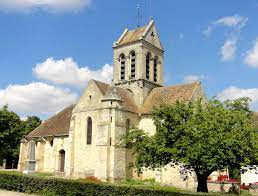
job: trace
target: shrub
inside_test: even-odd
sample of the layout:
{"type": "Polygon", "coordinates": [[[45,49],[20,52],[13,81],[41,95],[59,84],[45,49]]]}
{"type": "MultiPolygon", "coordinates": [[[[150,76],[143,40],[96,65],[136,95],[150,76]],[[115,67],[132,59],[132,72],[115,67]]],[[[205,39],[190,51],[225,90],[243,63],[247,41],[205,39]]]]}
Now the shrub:
{"type": "Polygon", "coordinates": [[[85,182],[78,180],[69,180],[63,179],[47,178],[36,176],[27,176],[19,174],[13,173],[0,172],[0,189],[3,189],[13,191],[31,193],[39,194],[44,195],[58,195],[75,196],[73,195],[80,196],[86,195],[88,196],[92,195],[105,196],[110,195],[108,196],[125,195],[137,196],[144,195],[153,196],[160,195],[164,196],[175,195],[191,195],[189,194],[185,194],[177,192],[168,191],[160,190],[154,190],[142,188],[137,188],[129,186],[118,186],[101,183],[85,182]]]}

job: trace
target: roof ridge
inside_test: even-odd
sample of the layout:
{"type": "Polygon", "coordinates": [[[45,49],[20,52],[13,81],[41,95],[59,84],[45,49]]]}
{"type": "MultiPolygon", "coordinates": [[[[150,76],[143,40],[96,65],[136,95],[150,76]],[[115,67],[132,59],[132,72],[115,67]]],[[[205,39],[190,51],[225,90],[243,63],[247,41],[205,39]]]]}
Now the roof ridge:
{"type": "Polygon", "coordinates": [[[196,81],[194,82],[188,83],[174,84],[176,85],[165,86],[153,88],[153,90],[157,89],[168,88],[174,87],[187,86],[195,84],[199,84],[200,82],[201,81],[196,81]]]}
{"type": "Polygon", "coordinates": [[[90,80],[93,80],[95,82],[104,84],[111,85],[109,84],[98,80],[92,79],[90,80]]]}
{"type": "Polygon", "coordinates": [[[192,85],[193,84],[197,84],[198,83],[199,85],[200,81],[198,81],[200,80],[189,83],[183,83],[169,86],[168,87],[182,86],[192,85]]]}
{"type": "Polygon", "coordinates": [[[142,37],[145,37],[146,36],[148,32],[154,24],[154,20],[152,18],[150,21],[146,26],[146,28],[144,32],[143,33],[142,37]]]}
{"type": "Polygon", "coordinates": [[[107,89],[105,91],[105,87],[106,88],[108,88],[111,84],[106,83],[93,79],[90,80],[93,81],[93,82],[97,87],[103,96],[105,95],[107,89]],[[104,85],[104,90],[103,88],[104,85]]]}
{"type": "Polygon", "coordinates": [[[197,80],[196,85],[191,96],[189,100],[193,100],[192,99],[198,87],[201,83],[202,82],[198,81],[197,80]]]}
{"type": "MultiPolygon", "coordinates": [[[[109,89],[112,85],[113,84],[110,84],[103,82],[93,79],[92,80],[98,85],[97,83],[100,83],[108,86],[109,89]]],[[[114,87],[125,92],[129,93],[131,92],[127,89],[117,86],[114,87]]]]}
{"type": "Polygon", "coordinates": [[[143,25],[145,26],[141,26],[133,29],[128,29],[128,31],[134,31],[145,28],[149,25],[143,25]]]}

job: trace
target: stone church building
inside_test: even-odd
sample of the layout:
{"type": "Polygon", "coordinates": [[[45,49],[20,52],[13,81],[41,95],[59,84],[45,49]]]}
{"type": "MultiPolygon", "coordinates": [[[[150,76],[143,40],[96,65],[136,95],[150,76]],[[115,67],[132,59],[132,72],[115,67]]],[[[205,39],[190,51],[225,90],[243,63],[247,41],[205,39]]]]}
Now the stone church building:
{"type": "Polygon", "coordinates": [[[112,83],[108,84],[94,80],[90,80],[78,102],[66,108],[43,123],[37,128],[26,136],[21,142],[19,165],[19,170],[25,173],[34,172],[51,172],[68,177],[76,177],[85,178],[88,176],[94,176],[102,180],[119,180],[128,178],[143,179],[155,178],[156,181],[163,183],[181,187],[194,187],[196,182],[195,176],[190,175],[187,177],[179,172],[180,168],[175,168],[168,166],[161,171],[154,171],[146,170],[139,177],[130,166],[133,160],[133,155],[127,150],[116,145],[131,125],[147,131],[150,135],[155,133],[155,126],[150,114],[153,108],[163,104],[174,104],[177,100],[184,101],[190,101],[200,97],[205,97],[204,91],[200,82],[170,86],[163,86],[163,74],[164,50],[153,21],[152,19],[147,25],[133,30],[125,29],[117,41],[113,43],[114,63],[114,71],[112,83]]]}

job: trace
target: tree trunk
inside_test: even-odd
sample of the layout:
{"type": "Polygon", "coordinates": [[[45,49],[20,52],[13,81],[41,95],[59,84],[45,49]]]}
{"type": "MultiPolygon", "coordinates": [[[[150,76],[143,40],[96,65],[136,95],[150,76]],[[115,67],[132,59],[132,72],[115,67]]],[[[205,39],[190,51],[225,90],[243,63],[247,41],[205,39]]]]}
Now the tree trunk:
{"type": "Polygon", "coordinates": [[[197,192],[204,192],[208,193],[207,178],[209,176],[201,174],[197,174],[198,184],[197,188],[197,192]]]}

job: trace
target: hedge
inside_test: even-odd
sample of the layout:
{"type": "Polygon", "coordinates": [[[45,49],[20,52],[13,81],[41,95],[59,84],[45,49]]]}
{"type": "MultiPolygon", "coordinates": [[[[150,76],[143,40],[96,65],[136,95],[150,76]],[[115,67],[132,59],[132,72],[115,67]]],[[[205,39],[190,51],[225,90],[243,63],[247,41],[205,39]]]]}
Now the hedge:
{"type": "Polygon", "coordinates": [[[72,180],[52,178],[37,177],[33,176],[17,174],[7,173],[0,172],[0,189],[4,189],[6,190],[19,192],[40,194],[46,195],[77,196],[81,196],[85,195],[89,196],[93,195],[104,196],[121,196],[125,195],[138,196],[142,195],[153,196],[162,195],[160,196],[181,195],[190,195],[188,194],[184,194],[180,193],[161,190],[154,190],[141,188],[137,188],[128,186],[119,186],[102,183],[98,183],[84,182],[77,180],[72,180]]]}

